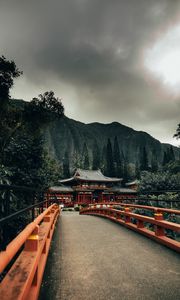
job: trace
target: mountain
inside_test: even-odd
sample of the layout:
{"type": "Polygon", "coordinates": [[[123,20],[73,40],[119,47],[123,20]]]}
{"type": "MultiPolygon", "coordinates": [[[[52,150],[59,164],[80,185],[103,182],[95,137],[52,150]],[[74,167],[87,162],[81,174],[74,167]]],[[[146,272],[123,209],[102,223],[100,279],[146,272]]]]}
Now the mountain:
{"type": "MultiPolygon", "coordinates": [[[[173,152],[176,159],[180,159],[180,148],[167,144],[162,143],[145,132],[141,131],[137,131],[131,128],[117,122],[113,122],[109,124],[104,124],[96,122],[87,124],[71,119],[63,115],[60,119],[50,122],[47,126],[43,126],[45,141],[45,145],[52,157],[59,161],[62,165],[65,159],[69,158],[70,169],[72,170],[77,167],[82,167],[83,156],[84,148],[88,154],[89,167],[92,168],[93,154],[98,148],[99,154],[99,160],[101,161],[100,168],[103,164],[103,160],[106,160],[105,150],[107,146],[108,139],[110,139],[112,147],[113,149],[115,137],[119,145],[121,160],[125,161],[135,167],[135,165],[140,164],[144,150],[146,150],[149,167],[155,159],[160,167],[162,164],[165,152],[173,152]]],[[[12,99],[11,104],[13,107],[19,110],[23,110],[28,103],[22,100],[12,99]]],[[[87,156],[86,161],[87,163],[87,156]]]]}
{"type": "MultiPolygon", "coordinates": [[[[103,152],[103,148],[107,145],[107,141],[109,138],[113,147],[115,137],[117,137],[121,154],[127,162],[134,164],[140,161],[141,153],[144,146],[150,163],[154,155],[157,159],[158,163],[162,164],[164,153],[168,149],[170,149],[171,145],[161,143],[150,135],[142,131],[137,131],[131,128],[117,122],[113,122],[109,124],[102,124],[97,122],[88,124],[73,120],[65,116],[49,124],[45,131],[46,144],[53,157],[60,161],[62,161],[65,155],[65,152],[68,151],[70,163],[70,166],[73,167],[73,160],[75,155],[82,156],[84,142],[87,146],[91,166],[92,164],[92,156],[94,144],[98,145],[101,154],[103,152]]],[[[174,156],[179,159],[180,149],[173,146],[174,156]]]]}

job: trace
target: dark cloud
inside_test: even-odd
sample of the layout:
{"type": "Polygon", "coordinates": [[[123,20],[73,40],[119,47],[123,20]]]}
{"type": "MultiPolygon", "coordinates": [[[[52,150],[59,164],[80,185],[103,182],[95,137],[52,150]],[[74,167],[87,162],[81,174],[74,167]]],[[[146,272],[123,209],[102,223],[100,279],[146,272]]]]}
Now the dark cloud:
{"type": "Polygon", "coordinates": [[[148,80],[142,65],[144,50],[148,47],[170,27],[177,23],[177,16],[180,9],[180,1],[172,0],[95,0],[37,0],[26,1],[22,0],[0,0],[0,49],[4,55],[15,60],[17,64],[24,72],[24,79],[18,83],[13,93],[24,98],[35,96],[36,91],[42,92],[48,88],[54,88],[64,99],[66,110],[74,118],[89,122],[97,120],[105,122],[116,120],[138,129],[146,130],[161,140],[170,139],[174,132],[174,126],[179,120],[179,101],[173,97],[159,86],[148,80]],[[164,137],[165,127],[167,132],[164,137]]]}

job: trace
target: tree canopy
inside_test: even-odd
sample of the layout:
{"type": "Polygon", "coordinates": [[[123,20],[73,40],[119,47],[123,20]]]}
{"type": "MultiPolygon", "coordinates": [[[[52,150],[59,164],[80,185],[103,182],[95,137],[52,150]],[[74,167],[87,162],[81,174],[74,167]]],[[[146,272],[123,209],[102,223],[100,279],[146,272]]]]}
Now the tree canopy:
{"type": "Polygon", "coordinates": [[[175,132],[174,137],[177,137],[175,138],[180,139],[180,124],[179,122],[177,129],[176,130],[176,134],[175,132]]]}
{"type": "Polygon", "coordinates": [[[28,110],[33,117],[37,117],[40,121],[50,121],[51,119],[54,120],[54,117],[61,117],[64,113],[64,107],[61,100],[57,96],[56,98],[53,91],[48,91],[43,94],[40,94],[39,97],[35,97],[32,99],[28,108],[28,110]]]}
{"type": "Polygon", "coordinates": [[[9,94],[9,92],[12,87],[14,83],[14,78],[15,78],[19,77],[22,73],[17,67],[14,61],[9,61],[3,56],[1,56],[0,59],[0,99],[1,111],[5,109],[7,103],[10,97],[9,94]]]}

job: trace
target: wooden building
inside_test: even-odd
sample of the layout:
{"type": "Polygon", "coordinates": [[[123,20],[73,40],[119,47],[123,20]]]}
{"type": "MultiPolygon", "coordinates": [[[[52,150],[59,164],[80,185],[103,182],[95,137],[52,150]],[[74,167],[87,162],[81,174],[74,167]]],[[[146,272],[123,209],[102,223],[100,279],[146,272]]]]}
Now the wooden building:
{"type": "Polygon", "coordinates": [[[66,179],[60,181],[60,186],[51,187],[49,190],[51,197],[55,197],[59,203],[65,206],[73,206],[76,204],[80,205],[85,204],[99,203],[106,202],[118,202],[124,199],[129,198],[134,198],[136,195],[136,191],[127,188],[123,188],[121,185],[122,178],[113,178],[104,176],[100,170],[87,170],[77,169],[73,177],[66,179]]]}

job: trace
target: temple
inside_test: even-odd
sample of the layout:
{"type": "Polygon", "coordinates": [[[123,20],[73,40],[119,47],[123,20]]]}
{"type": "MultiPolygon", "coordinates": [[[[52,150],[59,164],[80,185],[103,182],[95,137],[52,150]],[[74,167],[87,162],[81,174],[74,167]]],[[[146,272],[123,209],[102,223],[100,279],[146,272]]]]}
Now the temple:
{"type": "Polygon", "coordinates": [[[97,203],[108,202],[119,202],[124,199],[130,198],[134,198],[137,193],[134,189],[124,188],[121,186],[122,178],[116,178],[104,176],[100,170],[87,170],[77,169],[73,177],[66,179],[60,180],[60,186],[54,186],[49,189],[50,195],[56,197],[60,205],[61,204],[67,207],[68,206],[97,203]]]}

